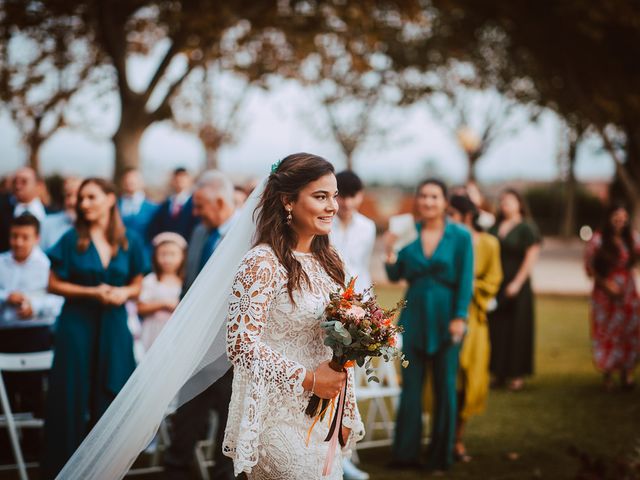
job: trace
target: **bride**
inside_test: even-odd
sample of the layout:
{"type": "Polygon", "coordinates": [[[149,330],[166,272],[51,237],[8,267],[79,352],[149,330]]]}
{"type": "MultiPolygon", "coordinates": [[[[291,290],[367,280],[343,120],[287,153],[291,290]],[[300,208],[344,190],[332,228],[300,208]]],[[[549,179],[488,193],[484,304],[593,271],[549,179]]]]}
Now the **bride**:
{"type": "Polygon", "coordinates": [[[182,404],[196,396],[228,370],[228,358],[234,366],[233,390],[222,453],[233,459],[235,473],[245,472],[250,479],[342,479],[341,457],[365,434],[355,400],[353,370],[335,372],[328,365],[332,351],[323,344],[324,335],[320,323],[330,294],[345,283],[344,265],[330,244],[328,237],[337,207],[337,186],[333,166],[321,157],[300,152],[289,156],[273,167],[271,175],[254,191],[233,227],[213,254],[164,329],[120,393],[57,477],[61,479],[121,479],[153,436],[172,401],[182,404]],[[347,392],[342,434],[347,441],[343,452],[329,452],[327,420],[315,423],[304,411],[312,394],[328,399],[336,397],[346,380],[347,392]],[[323,477],[323,464],[334,453],[330,475],[323,477]]]}
{"type": "MultiPolygon", "coordinates": [[[[313,420],[304,413],[312,393],[326,399],[336,398],[346,378],[347,390],[343,435],[348,445],[360,438],[363,430],[353,392],[353,369],[348,374],[336,372],[328,366],[332,351],[324,345],[320,321],[330,293],[345,283],[344,266],[328,239],[336,209],[337,186],[332,165],[322,158],[307,154],[295,154],[284,159],[270,176],[263,193],[257,218],[257,244],[242,260],[233,284],[227,326],[227,352],[234,366],[233,390],[223,452],[233,458],[236,475],[244,471],[250,479],[302,479],[321,478],[328,445],[324,440],[328,431],[327,422],[320,422],[311,430],[313,420]],[[310,429],[311,433],[308,447],[305,440],[310,429]]],[[[335,461],[330,478],[342,478],[341,462],[335,461]]]]}

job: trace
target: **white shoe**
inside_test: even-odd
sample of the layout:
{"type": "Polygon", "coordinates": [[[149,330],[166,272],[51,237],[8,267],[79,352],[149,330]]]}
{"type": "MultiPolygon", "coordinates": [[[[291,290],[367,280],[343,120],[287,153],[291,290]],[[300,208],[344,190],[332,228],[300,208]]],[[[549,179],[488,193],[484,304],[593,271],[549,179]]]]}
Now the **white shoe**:
{"type": "Polygon", "coordinates": [[[370,479],[369,474],[359,469],[347,458],[343,458],[342,463],[343,471],[344,475],[343,480],[366,480],[370,479]]]}

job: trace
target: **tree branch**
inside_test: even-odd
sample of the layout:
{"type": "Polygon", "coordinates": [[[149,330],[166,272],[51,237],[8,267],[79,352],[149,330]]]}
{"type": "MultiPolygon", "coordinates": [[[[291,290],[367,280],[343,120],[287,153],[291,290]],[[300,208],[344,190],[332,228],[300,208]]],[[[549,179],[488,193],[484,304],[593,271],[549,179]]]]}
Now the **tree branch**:
{"type": "Polygon", "coordinates": [[[147,103],[157,85],[164,75],[168,67],[175,56],[180,50],[184,41],[182,35],[177,35],[158,66],[143,95],[143,99],[145,104],[147,103]]]}
{"type": "Polygon", "coordinates": [[[598,127],[598,131],[603,141],[604,145],[614,162],[616,173],[620,180],[627,194],[637,202],[638,201],[638,197],[635,186],[630,174],[623,161],[620,157],[608,135],[602,127],[598,127]]]}
{"type": "Polygon", "coordinates": [[[197,62],[190,62],[181,76],[174,82],[169,87],[163,99],[155,110],[149,114],[151,119],[158,121],[166,118],[165,112],[170,108],[169,103],[172,97],[188,76],[193,71],[195,67],[202,65],[202,60],[197,62]]]}
{"type": "Polygon", "coordinates": [[[125,34],[123,29],[124,25],[120,25],[113,19],[114,8],[108,0],[97,0],[97,22],[100,32],[99,39],[101,39],[105,51],[111,57],[112,63],[115,69],[118,83],[119,91],[121,99],[129,97],[133,95],[133,91],[130,89],[127,78],[125,34]]]}

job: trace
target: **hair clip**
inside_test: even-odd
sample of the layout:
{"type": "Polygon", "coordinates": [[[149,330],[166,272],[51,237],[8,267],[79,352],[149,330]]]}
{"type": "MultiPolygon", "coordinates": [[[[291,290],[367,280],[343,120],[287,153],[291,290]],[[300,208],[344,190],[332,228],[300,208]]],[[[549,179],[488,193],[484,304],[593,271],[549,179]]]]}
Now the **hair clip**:
{"type": "Polygon", "coordinates": [[[283,160],[278,160],[278,161],[272,164],[271,169],[271,173],[274,174],[276,173],[282,161],[283,160]]]}

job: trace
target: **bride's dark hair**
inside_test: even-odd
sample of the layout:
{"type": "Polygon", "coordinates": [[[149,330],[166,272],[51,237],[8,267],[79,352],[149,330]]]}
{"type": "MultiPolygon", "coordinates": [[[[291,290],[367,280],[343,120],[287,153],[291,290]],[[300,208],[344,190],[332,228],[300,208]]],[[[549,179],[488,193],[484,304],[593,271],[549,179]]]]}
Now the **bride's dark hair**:
{"type": "MultiPolygon", "coordinates": [[[[256,231],[256,245],[264,243],[269,245],[288,273],[287,289],[290,297],[293,301],[293,291],[300,288],[303,281],[310,285],[310,279],[293,253],[298,241],[298,237],[294,229],[287,225],[286,220],[287,213],[284,207],[284,201],[295,201],[300,191],[308,184],[328,174],[336,174],[333,165],[322,157],[306,153],[295,153],[283,159],[270,175],[257,208],[256,231]]],[[[341,285],[345,284],[345,271],[341,260],[334,248],[330,244],[328,235],[315,235],[311,245],[311,252],[332,279],[341,285]]]]}

